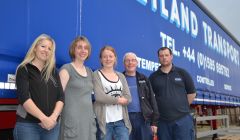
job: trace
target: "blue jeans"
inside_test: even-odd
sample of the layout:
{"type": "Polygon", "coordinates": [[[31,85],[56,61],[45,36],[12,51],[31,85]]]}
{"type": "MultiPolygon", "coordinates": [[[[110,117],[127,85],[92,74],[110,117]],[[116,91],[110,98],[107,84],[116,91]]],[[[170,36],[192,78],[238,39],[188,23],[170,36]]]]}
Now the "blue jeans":
{"type": "Polygon", "coordinates": [[[129,140],[129,136],[128,129],[125,125],[124,121],[123,120],[119,120],[121,121],[111,122],[106,124],[106,135],[102,135],[101,139],[104,140],[113,140],[114,137],[114,140],[129,140]]]}
{"type": "Polygon", "coordinates": [[[145,122],[145,120],[142,114],[143,113],[129,113],[129,116],[132,127],[132,132],[131,130],[130,138],[128,139],[133,140],[152,140],[153,135],[152,134],[150,126],[150,123],[149,122],[145,122]]]}
{"type": "Polygon", "coordinates": [[[158,130],[157,134],[159,139],[162,140],[193,140],[195,139],[194,134],[194,130],[193,119],[191,115],[187,115],[177,120],[169,122],[170,121],[159,120],[158,126],[158,130]]]}
{"type": "Polygon", "coordinates": [[[37,123],[33,123],[17,122],[15,126],[13,134],[14,136],[14,140],[58,140],[59,134],[59,132],[60,126],[58,122],[55,127],[52,129],[48,131],[49,130],[44,129],[37,123]]]}

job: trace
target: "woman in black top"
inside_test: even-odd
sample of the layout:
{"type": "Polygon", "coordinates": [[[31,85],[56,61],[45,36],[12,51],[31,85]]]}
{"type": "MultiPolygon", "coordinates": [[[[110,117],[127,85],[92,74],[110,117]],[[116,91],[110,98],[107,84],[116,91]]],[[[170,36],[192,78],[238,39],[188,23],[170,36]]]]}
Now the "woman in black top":
{"type": "Polygon", "coordinates": [[[17,68],[16,77],[17,92],[19,103],[22,104],[18,107],[17,114],[17,121],[16,125],[14,129],[14,139],[17,140],[57,140],[59,135],[59,130],[58,117],[62,110],[64,102],[64,96],[62,88],[58,74],[55,67],[55,43],[53,39],[49,36],[45,34],[42,34],[34,41],[25,58],[22,62],[17,68]]]}

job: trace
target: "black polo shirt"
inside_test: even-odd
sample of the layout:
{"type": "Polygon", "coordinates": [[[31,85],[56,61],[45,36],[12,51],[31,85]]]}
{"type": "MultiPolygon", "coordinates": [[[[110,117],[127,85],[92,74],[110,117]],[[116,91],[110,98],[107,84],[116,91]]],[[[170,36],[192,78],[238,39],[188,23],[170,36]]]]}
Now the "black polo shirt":
{"type": "Polygon", "coordinates": [[[149,78],[152,85],[153,91],[154,91],[160,115],[160,119],[166,120],[169,121],[175,120],[184,116],[190,112],[190,109],[187,97],[187,94],[194,93],[196,92],[195,86],[193,81],[191,77],[185,70],[180,68],[173,65],[172,69],[169,73],[165,73],[161,71],[160,66],[157,71],[152,73],[149,78]]]}

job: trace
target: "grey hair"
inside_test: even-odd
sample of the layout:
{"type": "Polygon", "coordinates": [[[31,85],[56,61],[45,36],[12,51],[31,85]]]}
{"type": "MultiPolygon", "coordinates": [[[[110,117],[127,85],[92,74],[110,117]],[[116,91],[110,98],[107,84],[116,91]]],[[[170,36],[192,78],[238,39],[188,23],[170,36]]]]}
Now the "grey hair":
{"type": "Polygon", "coordinates": [[[135,53],[131,52],[127,52],[127,54],[126,52],[123,58],[123,63],[128,55],[132,55],[133,56],[137,59],[137,55],[135,53]]]}

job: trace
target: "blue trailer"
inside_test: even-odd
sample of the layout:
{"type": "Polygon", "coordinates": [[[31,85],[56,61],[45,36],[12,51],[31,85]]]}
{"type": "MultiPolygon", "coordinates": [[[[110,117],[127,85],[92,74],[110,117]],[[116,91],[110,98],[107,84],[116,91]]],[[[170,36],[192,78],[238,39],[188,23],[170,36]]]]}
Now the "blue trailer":
{"type": "Polygon", "coordinates": [[[92,53],[89,60],[85,64],[94,70],[100,67],[99,56],[100,48],[106,45],[111,45],[116,49],[118,57],[118,63],[116,67],[119,71],[123,71],[122,58],[125,53],[131,51],[137,53],[139,63],[138,70],[148,75],[154,71],[160,66],[157,55],[157,50],[163,46],[169,47],[173,50],[174,58],[174,65],[184,68],[190,73],[197,88],[197,96],[194,102],[195,105],[224,106],[229,106],[240,107],[240,87],[237,81],[240,77],[240,73],[239,42],[212,16],[199,3],[189,0],[108,0],[101,1],[99,0],[70,0],[72,1],[46,0],[1,0],[0,3],[0,106],[0,116],[5,116],[0,119],[0,129],[8,128],[12,128],[14,123],[6,123],[6,112],[14,112],[13,105],[17,105],[14,80],[14,76],[17,65],[22,61],[28,49],[35,38],[42,33],[48,34],[54,38],[57,44],[56,55],[58,68],[65,63],[71,62],[68,53],[70,43],[76,36],[83,35],[87,37],[92,45],[92,53]]]}

